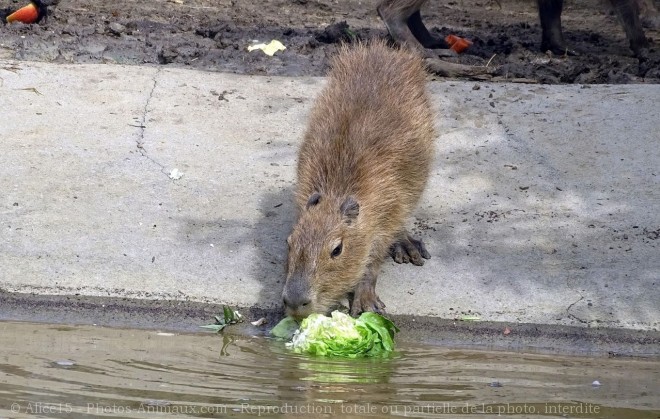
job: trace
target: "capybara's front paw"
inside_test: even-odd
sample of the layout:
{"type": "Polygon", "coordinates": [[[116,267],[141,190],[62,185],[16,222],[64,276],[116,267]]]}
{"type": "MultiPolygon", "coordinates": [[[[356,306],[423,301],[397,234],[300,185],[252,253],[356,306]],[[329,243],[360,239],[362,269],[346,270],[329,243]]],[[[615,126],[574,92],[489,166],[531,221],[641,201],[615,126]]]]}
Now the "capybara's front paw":
{"type": "Polygon", "coordinates": [[[423,242],[414,238],[407,233],[406,233],[390,247],[390,254],[396,263],[413,263],[414,265],[421,266],[424,264],[424,259],[430,259],[431,255],[427,250],[423,242]]]}
{"type": "Polygon", "coordinates": [[[350,311],[351,316],[356,317],[362,313],[371,311],[383,315],[385,314],[385,305],[376,294],[373,287],[364,287],[359,285],[355,292],[349,295],[350,311]]]}

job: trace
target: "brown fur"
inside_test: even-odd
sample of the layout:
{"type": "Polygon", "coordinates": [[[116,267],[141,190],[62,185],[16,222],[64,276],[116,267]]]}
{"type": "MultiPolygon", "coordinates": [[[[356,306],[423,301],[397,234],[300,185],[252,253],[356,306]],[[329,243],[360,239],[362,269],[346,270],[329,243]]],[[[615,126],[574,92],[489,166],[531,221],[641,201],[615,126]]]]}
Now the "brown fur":
{"type": "Polygon", "coordinates": [[[327,84],[315,103],[298,157],[296,203],[299,217],[288,240],[289,248],[286,285],[283,294],[286,305],[287,297],[300,299],[302,292],[308,303],[286,307],[290,315],[303,317],[313,312],[326,312],[348,294],[355,293],[355,299],[363,299],[361,307],[353,302],[352,312],[378,309],[380,301],[373,291],[379,267],[394,243],[408,235],[403,224],[416,205],[427,182],[433,155],[433,115],[425,88],[426,75],[421,58],[409,51],[390,49],[382,41],[369,44],[343,48],[333,60],[327,84]],[[332,251],[341,243],[341,254],[333,258],[332,251]]]}

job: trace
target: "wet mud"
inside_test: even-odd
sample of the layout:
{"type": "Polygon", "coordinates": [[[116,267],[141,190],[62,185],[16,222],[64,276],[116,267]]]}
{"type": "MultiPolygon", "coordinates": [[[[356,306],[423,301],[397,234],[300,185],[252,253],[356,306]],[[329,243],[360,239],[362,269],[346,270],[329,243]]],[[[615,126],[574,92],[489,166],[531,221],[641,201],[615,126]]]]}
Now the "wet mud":
{"type": "MultiPolygon", "coordinates": [[[[51,7],[48,18],[38,24],[0,24],[0,57],[67,63],[101,63],[165,65],[246,74],[298,76],[320,76],[325,74],[329,58],[340,43],[388,36],[375,10],[376,1],[288,0],[244,1],[179,0],[94,2],[87,0],[61,0],[51,7]],[[248,52],[247,47],[256,41],[267,42],[274,39],[281,41],[287,48],[271,57],[259,51],[248,52]]],[[[613,12],[601,0],[566,1],[563,16],[564,33],[568,46],[578,52],[578,56],[552,56],[539,51],[541,33],[534,1],[516,0],[462,0],[458,1],[430,1],[422,11],[425,21],[433,33],[443,36],[454,34],[473,40],[473,44],[464,54],[448,59],[458,63],[482,66],[487,64],[496,68],[495,79],[548,83],[656,83],[660,81],[660,19],[656,16],[644,16],[646,34],[651,46],[645,59],[636,59],[629,48],[624,31],[613,12]]],[[[17,1],[3,1],[0,5],[0,18],[23,4],[17,1]]]]}

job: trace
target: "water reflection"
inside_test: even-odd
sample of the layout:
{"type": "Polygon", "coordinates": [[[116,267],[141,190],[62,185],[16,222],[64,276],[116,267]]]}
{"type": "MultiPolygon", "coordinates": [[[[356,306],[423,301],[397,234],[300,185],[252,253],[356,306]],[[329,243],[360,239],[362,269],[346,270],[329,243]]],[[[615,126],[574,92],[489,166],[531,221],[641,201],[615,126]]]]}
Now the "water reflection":
{"type": "Polygon", "coordinates": [[[86,417],[90,415],[107,415],[127,417],[154,417],[154,413],[188,417],[230,416],[235,415],[289,416],[293,415],[314,416],[380,417],[384,415],[416,417],[502,415],[640,418],[660,416],[660,409],[656,385],[660,380],[658,363],[651,361],[566,357],[452,350],[401,343],[397,353],[390,358],[349,360],[316,358],[293,354],[280,342],[268,339],[206,333],[163,335],[153,331],[108,329],[95,327],[70,327],[0,322],[0,417],[40,416],[55,417],[86,417]],[[602,386],[591,386],[596,379],[602,386]]]}

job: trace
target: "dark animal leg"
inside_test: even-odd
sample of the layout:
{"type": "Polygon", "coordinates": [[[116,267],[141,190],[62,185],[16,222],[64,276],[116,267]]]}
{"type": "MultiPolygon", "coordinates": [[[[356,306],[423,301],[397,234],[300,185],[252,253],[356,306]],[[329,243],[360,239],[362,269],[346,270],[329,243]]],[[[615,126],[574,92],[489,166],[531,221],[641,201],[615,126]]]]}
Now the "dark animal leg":
{"type": "Polygon", "coordinates": [[[560,55],[578,55],[574,50],[569,50],[566,46],[563,36],[561,24],[561,15],[563,7],[563,0],[537,0],[540,21],[542,29],[542,34],[541,51],[545,52],[550,50],[553,54],[560,55]]]}
{"type": "Polygon", "coordinates": [[[638,1],[634,0],[609,0],[623,26],[630,44],[631,49],[637,57],[642,58],[644,49],[648,48],[649,44],[643,31],[639,16],[640,11],[639,8],[638,1]]]}
{"type": "Polygon", "coordinates": [[[420,9],[427,0],[382,0],[376,9],[393,40],[400,45],[416,50],[421,53],[424,58],[428,70],[440,76],[482,79],[495,72],[494,68],[477,67],[449,62],[439,59],[438,57],[456,56],[454,50],[440,48],[445,41],[432,36],[424,25],[421,19],[420,9]],[[427,49],[426,46],[439,48],[438,49],[427,49]]]}
{"type": "Polygon", "coordinates": [[[431,35],[422,20],[420,11],[418,10],[407,19],[407,25],[414,36],[425,48],[436,49],[448,49],[449,45],[442,38],[431,35]]]}

